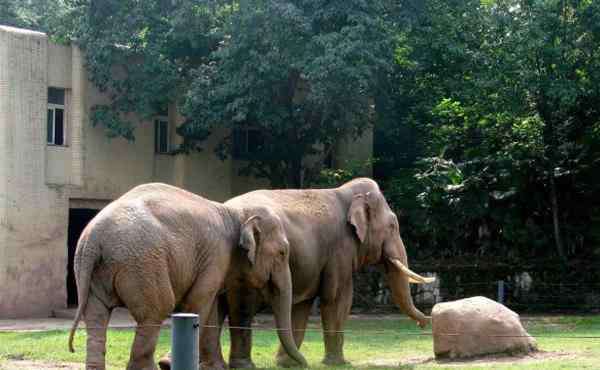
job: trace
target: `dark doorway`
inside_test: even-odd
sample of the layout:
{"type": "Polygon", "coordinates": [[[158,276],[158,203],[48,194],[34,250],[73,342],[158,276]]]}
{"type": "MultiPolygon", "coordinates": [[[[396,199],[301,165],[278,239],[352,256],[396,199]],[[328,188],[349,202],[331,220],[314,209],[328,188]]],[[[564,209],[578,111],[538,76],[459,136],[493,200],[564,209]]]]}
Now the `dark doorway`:
{"type": "Polygon", "coordinates": [[[67,278],[67,303],[69,307],[76,307],[78,303],[76,285],[74,273],[74,264],[73,266],[75,252],[79,238],[84,228],[99,211],[99,210],[94,209],[73,208],[69,210],[68,239],[68,255],[67,278]]]}

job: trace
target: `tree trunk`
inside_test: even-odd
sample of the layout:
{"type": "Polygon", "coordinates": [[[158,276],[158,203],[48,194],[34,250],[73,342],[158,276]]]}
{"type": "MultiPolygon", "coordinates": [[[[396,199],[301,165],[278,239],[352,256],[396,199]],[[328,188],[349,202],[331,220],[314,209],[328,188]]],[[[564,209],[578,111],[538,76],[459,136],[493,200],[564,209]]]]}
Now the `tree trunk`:
{"type": "Polygon", "coordinates": [[[558,141],[555,124],[557,121],[553,114],[554,112],[548,103],[550,100],[543,91],[538,98],[537,105],[538,112],[545,124],[543,133],[545,145],[546,165],[547,171],[549,178],[551,207],[552,211],[553,227],[556,251],[564,266],[567,264],[567,258],[565,253],[561,234],[559,216],[559,208],[554,171],[557,155],[558,141]]]}
{"type": "Polygon", "coordinates": [[[559,214],[559,210],[558,199],[556,189],[556,182],[554,178],[553,171],[550,174],[550,192],[552,212],[553,223],[555,244],[558,255],[562,262],[565,264],[567,263],[567,258],[565,254],[562,239],[560,227],[559,214]]]}
{"type": "Polygon", "coordinates": [[[293,158],[288,164],[287,168],[288,174],[287,178],[288,178],[287,184],[289,188],[299,189],[302,188],[302,156],[297,158],[293,158]]]}

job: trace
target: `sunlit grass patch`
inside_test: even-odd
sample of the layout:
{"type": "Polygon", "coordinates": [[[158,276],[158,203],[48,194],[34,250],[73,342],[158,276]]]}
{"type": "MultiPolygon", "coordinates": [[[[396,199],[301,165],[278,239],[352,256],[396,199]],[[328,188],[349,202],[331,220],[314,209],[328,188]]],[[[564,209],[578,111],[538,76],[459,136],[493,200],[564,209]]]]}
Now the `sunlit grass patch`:
{"type": "MultiPolygon", "coordinates": [[[[389,319],[363,318],[349,321],[345,338],[345,355],[350,365],[341,368],[357,368],[376,369],[399,368],[422,369],[552,369],[597,369],[600,363],[600,316],[589,316],[537,317],[523,321],[531,335],[538,336],[537,341],[541,350],[550,353],[536,358],[511,359],[491,363],[438,363],[433,360],[432,339],[427,330],[421,331],[410,321],[395,316],[389,319]],[[581,338],[577,337],[599,337],[595,338],[581,338]]],[[[76,353],[72,354],[67,349],[68,332],[62,331],[0,333],[0,364],[23,359],[55,363],[68,362],[84,363],[85,357],[85,330],[79,330],[75,340],[76,353]]],[[[126,366],[134,333],[131,329],[113,329],[108,332],[107,361],[109,369],[122,369],[126,366]]],[[[254,331],[253,359],[258,367],[265,368],[275,367],[275,354],[279,344],[276,334],[270,331],[254,331]]],[[[312,368],[328,368],[320,363],[324,353],[321,331],[309,330],[301,349],[312,368]]],[[[170,330],[165,328],[161,332],[156,354],[157,358],[168,351],[170,346],[170,330]]],[[[229,336],[226,331],[221,339],[226,359],[229,351],[229,336]]],[[[311,322],[310,328],[318,328],[318,321],[311,322]]]]}

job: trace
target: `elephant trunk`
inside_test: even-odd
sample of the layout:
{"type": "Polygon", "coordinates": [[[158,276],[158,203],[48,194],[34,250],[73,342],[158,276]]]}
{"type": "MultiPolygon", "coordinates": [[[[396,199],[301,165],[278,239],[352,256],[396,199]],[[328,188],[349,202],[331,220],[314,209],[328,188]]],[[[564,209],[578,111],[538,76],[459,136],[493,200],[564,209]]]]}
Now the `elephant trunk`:
{"type": "Polygon", "coordinates": [[[278,335],[282,346],[290,357],[299,363],[303,367],[307,367],[307,363],[304,357],[299,351],[293,336],[291,316],[292,300],[292,292],[291,273],[288,265],[279,272],[273,278],[273,282],[275,286],[275,291],[271,298],[271,301],[276,323],[278,335]]]}
{"type": "Polygon", "coordinates": [[[431,278],[422,277],[408,269],[408,265],[405,248],[401,238],[398,235],[398,240],[394,243],[396,248],[386,248],[384,259],[386,266],[386,273],[394,302],[407,316],[416,321],[421,328],[425,327],[429,323],[430,318],[426,316],[418,309],[415,306],[411,295],[409,282],[420,283],[429,283],[433,281],[431,278]]]}

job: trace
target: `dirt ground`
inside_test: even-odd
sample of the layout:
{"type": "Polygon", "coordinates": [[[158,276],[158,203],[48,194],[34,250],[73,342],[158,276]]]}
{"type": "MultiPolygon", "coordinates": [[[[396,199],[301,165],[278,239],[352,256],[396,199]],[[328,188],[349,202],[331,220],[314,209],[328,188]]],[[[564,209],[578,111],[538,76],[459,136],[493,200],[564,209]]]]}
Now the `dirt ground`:
{"type": "Polygon", "coordinates": [[[36,361],[22,360],[8,360],[0,363],[0,369],[3,370],[80,370],[85,368],[84,364],[70,363],[48,363],[36,361]]]}
{"type": "MultiPolygon", "coordinates": [[[[36,331],[59,330],[69,330],[72,324],[76,311],[75,309],[66,309],[55,312],[55,317],[43,318],[9,319],[0,319],[0,331],[36,331]]],[[[127,310],[123,308],[116,308],[111,315],[110,324],[111,327],[127,327],[135,325],[134,321],[127,310]]],[[[82,321],[79,326],[86,327],[82,321]]],[[[169,318],[164,324],[170,323],[169,318]]]]}
{"type": "Polygon", "coordinates": [[[456,367],[469,365],[486,366],[494,367],[499,364],[518,364],[533,363],[551,359],[562,360],[575,358],[576,354],[565,352],[553,352],[539,351],[527,355],[517,356],[509,356],[505,355],[489,356],[474,359],[458,360],[437,360],[433,357],[427,357],[427,356],[404,359],[400,361],[392,359],[371,360],[360,365],[367,366],[406,366],[427,364],[431,365],[436,364],[446,367],[456,367]]]}

